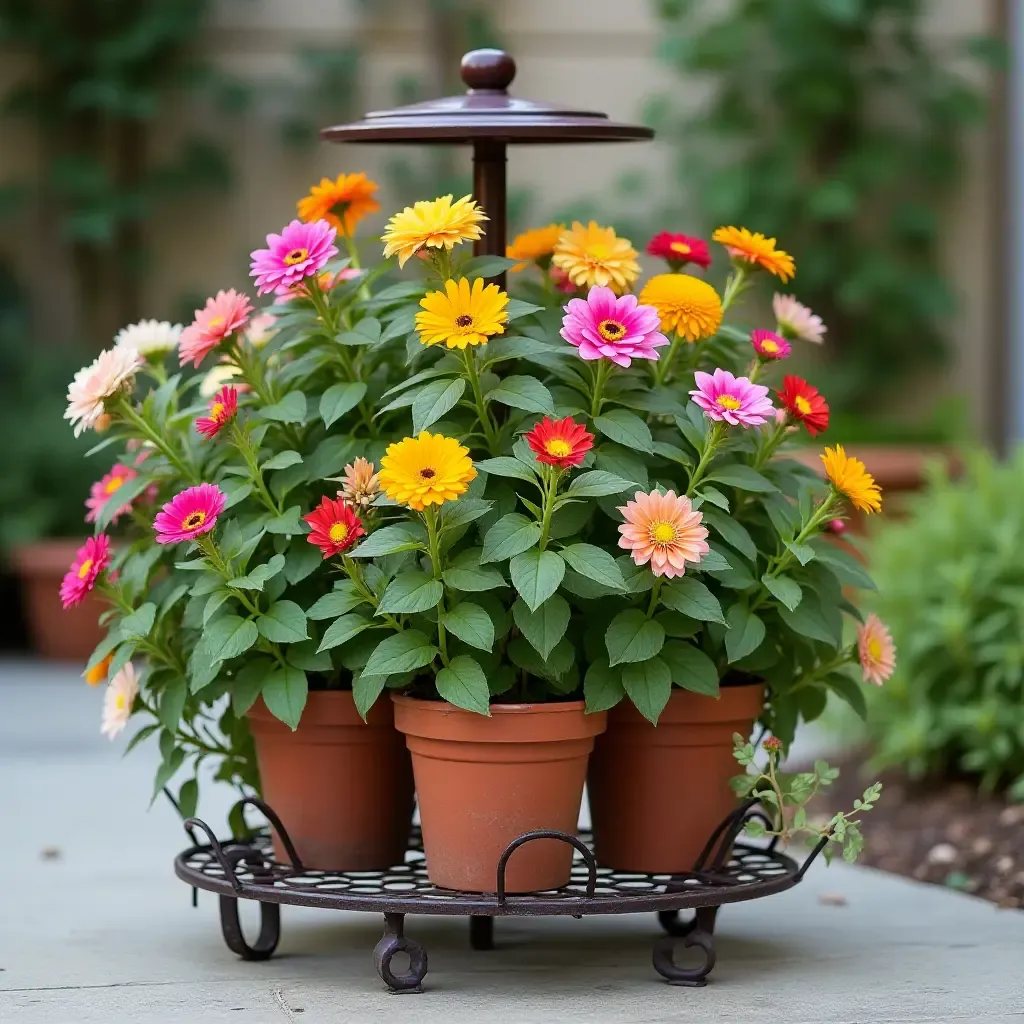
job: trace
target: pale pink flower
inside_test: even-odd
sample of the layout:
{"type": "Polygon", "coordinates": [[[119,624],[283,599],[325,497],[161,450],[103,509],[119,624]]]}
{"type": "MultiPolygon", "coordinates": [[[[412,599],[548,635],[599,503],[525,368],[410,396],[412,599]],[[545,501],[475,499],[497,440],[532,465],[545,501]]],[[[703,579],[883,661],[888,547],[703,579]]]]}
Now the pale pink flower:
{"type": "Polygon", "coordinates": [[[895,668],[895,646],[888,630],[875,613],[870,613],[862,626],[858,626],[858,652],[864,681],[879,687],[892,676],[895,668]]]}
{"type": "Polygon", "coordinates": [[[60,589],[60,596],[63,608],[67,610],[80,604],[94,587],[99,575],[109,566],[111,545],[108,535],[102,534],[88,538],[83,546],[77,550],[75,559],[62,581],[60,589]]]}
{"type": "Polygon", "coordinates": [[[718,368],[713,375],[700,371],[695,373],[696,389],[689,392],[695,402],[711,420],[749,427],[763,425],[775,412],[766,386],[754,384],[746,377],[735,377],[728,371],[718,368]]]}
{"type": "Polygon", "coordinates": [[[560,334],[565,340],[579,349],[580,356],[585,360],[609,359],[619,365],[628,368],[634,358],[658,360],[657,348],[670,343],[660,331],[660,316],[652,306],[639,305],[636,296],[628,294],[617,297],[609,287],[593,286],[585,299],[575,298],[568,302],[560,334]]]}
{"type": "Polygon", "coordinates": [[[195,320],[182,332],[179,343],[179,363],[182,367],[191,361],[197,369],[205,356],[230,336],[246,327],[252,310],[248,297],[231,289],[218,291],[216,295],[208,299],[203,309],[195,311],[195,320]]]}
{"type": "Polygon", "coordinates": [[[204,483],[185,489],[164,505],[154,520],[157,544],[167,544],[188,541],[213,529],[226,501],[226,496],[215,484],[204,483]]]}
{"type": "Polygon", "coordinates": [[[125,728],[131,715],[134,703],[139,691],[138,677],[134,667],[130,661],[110,680],[105,691],[100,732],[111,740],[117,737],[125,728]]]}
{"type": "Polygon", "coordinates": [[[304,223],[296,219],[289,223],[280,234],[272,233],[267,236],[267,248],[253,251],[250,272],[254,278],[259,296],[269,293],[286,294],[295,285],[318,273],[339,251],[333,243],[337,232],[325,219],[304,223]]]}
{"type": "Polygon", "coordinates": [[[787,337],[817,344],[821,344],[827,331],[822,319],[793,297],[776,293],[773,298],[773,309],[778,325],[780,333],[787,337]]]}
{"type": "Polygon", "coordinates": [[[260,348],[273,338],[277,330],[275,326],[277,318],[272,313],[264,312],[252,318],[245,333],[245,341],[254,348],[260,348]]]}
{"type": "Polygon", "coordinates": [[[144,365],[144,360],[136,349],[125,345],[102,351],[93,363],[77,372],[68,389],[67,398],[69,404],[63,416],[74,425],[74,432],[77,437],[84,429],[97,427],[105,413],[105,402],[120,393],[130,391],[137,371],[144,365]]]}
{"type": "MultiPolygon", "coordinates": [[[[117,462],[109,472],[91,486],[90,494],[85,503],[88,511],[85,517],[87,523],[95,522],[105,504],[123,485],[133,479],[138,475],[135,469],[117,462]]],[[[111,524],[117,523],[118,518],[131,512],[132,502],[129,501],[117,509],[110,519],[111,524]]]]}
{"type": "Polygon", "coordinates": [[[617,509],[626,521],[618,527],[620,534],[619,547],[628,550],[636,565],[650,564],[652,574],[670,578],[682,576],[687,562],[697,564],[710,549],[707,541],[708,531],[702,524],[702,514],[693,508],[690,499],[671,490],[663,494],[657,490],[649,493],[637,491],[633,499],[617,509]]]}

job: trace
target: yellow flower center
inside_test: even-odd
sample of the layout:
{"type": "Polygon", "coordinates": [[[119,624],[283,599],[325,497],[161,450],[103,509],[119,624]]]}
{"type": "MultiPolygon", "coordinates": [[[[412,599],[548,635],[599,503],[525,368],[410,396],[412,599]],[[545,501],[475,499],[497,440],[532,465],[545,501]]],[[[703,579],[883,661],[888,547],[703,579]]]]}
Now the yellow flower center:
{"type": "Polygon", "coordinates": [[[342,522],[336,522],[330,527],[329,536],[332,542],[339,543],[345,540],[349,532],[348,526],[342,522]]]}
{"type": "Polygon", "coordinates": [[[425,467],[420,470],[419,473],[420,478],[424,480],[428,480],[432,479],[435,475],[435,470],[429,467],[425,467]]]}
{"type": "Polygon", "coordinates": [[[601,242],[593,242],[588,245],[583,257],[592,263],[600,262],[608,258],[611,254],[611,250],[609,246],[601,242]]]}
{"type": "Polygon", "coordinates": [[[224,316],[218,316],[210,319],[207,326],[211,328],[218,327],[224,324],[225,320],[224,316]]]}
{"type": "Polygon", "coordinates": [[[739,399],[731,395],[724,394],[716,397],[716,403],[720,408],[731,411],[734,411],[740,408],[742,403],[739,399]]]}
{"type": "Polygon", "coordinates": [[[668,544],[673,542],[676,538],[676,529],[671,523],[662,521],[653,524],[650,533],[652,539],[655,543],[662,544],[668,544]]]}
{"type": "Polygon", "coordinates": [[[873,637],[868,642],[867,646],[868,652],[871,658],[877,660],[882,656],[882,646],[879,639],[873,637]]]}
{"type": "Polygon", "coordinates": [[[284,263],[288,266],[292,266],[306,260],[310,254],[307,248],[295,248],[284,256],[284,263]]]}
{"type": "Polygon", "coordinates": [[[606,319],[601,322],[598,326],[598,331],[605,340],[610,341],[616,341],[622,338],[626,332],[626,328],[624,324],[616,320],[606,319]]]}
{"type": "Polygon", "coordinates": [[[86,559],[79,568],[78,573],[78,579],[84,579],[88,575],[92,568],[93,564],[93,559],[86,559]]]}
{"type": "Polygon", "coordinates": [[[561,458],[571,454],[571,446],[565,439],[555,438],[547,441],[545,445],[546,452],[550,455],[561,458]]]}
{"type": "Polygon", "coordinates": [[[671,243],[669,247],[671,251],[683,255],[689,255],[692,251],[691,247],[685,243],[677,241],[671,243]]]}
{"type": "Polygon", "coordinates": [[[473,326],[473,317],[468,314],[462,314],[455,318],[454,322],[457,327],[466,328],[473,326]]]}
{"type": "Polygon", "coordinates": [[[220,402],[216,402],[211,405],[210,411],[211,418],[215,419],[215,420],[221,417],[225,410],[224,404],[220,402]]]}
{"type": "Polygon", "coordinates": [[[118,710],[125,710],[126,702],[124,694],[118,693],[115,699],[116,706],[118,710]]]}
{"type": "Polygon", "coordinates": [[[796,408],[802,415],[806,415],[810,414],[812,410],[811,403],[802,395],[797,395],[794,400],[794,404],[796,408]]]}
{"type": "Polygon", "coordinates": [[[764,353],[773,354],[777,353],[779,350],[779,346],[775,341],[768,339],[761,341],[761,348],[764,353]]]}
{"type": "Polygon", "coordinates": [[[124,478],[120,476],[116,476],[110,479],[105,486],[104,491],[107,495],[111,495],[117,491],[124,483],[124,478]]]}
{"type": "Polygon", "coordinates": [[[207,517],[207,513],[202,510],[195,510],[186,517],[182,522],[182,529],[190,531],[194,530],[203,525],[207,517]]]}

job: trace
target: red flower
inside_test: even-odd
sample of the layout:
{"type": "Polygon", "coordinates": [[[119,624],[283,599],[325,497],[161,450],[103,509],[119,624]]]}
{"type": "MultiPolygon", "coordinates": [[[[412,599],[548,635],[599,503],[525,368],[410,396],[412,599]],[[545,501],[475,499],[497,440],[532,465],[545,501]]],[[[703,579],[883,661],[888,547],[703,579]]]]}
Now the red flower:
{"type": "Polygon", "coordinates": [[[678,233],[663,231],[653,237],[648,244],[646,252],[650,255],[665,259],[673,272],[677,272],[689,263],[694,263],[706,269],[711,264],[711,256],[706,243],[701,239],[678,233]]]}
{"type": "Polygon", "coordinates": [[[234,418],[237,412],[237,406],[238,390],[231,386],[224,386],[212,399],[209,406],[209,417],[200,417],[195,424],[197,431],[208,438],[212,438],[229,422],[234,418]]]}
{"type": "Polygon", "coordinates": [[[762,746],[766,751],[778,752],[782,750],[783,744],[779,738],[774,736],[769,736],[763,741],[762,746]]]}
{"type": "Polygon", "coordinates": [[[792,417],[805,425],[810,435],[814,436],[826,430],[829,422],[829,406],[818,390],[799,377],[787,374],[783,380],[783,387],[777,392],[780,400],[792,417]]]}
{"type": "Polygon", "coordinates": [[[524,436],[538,461],[561,468],[580,465],[587,451],[592,448],[594,436],[569,416],[557,422],[546,417],[524,436]]]}
{"type": "Polygon", "coordinates": [[[324,496],[318,508],[302,518],[311,526],[311,532],[307,537],[308,542],[317,546],[322,550],[324,559],[348,550],[365,531],[361,521],[355,514],[350,506],[343,501],[324,496]]]}

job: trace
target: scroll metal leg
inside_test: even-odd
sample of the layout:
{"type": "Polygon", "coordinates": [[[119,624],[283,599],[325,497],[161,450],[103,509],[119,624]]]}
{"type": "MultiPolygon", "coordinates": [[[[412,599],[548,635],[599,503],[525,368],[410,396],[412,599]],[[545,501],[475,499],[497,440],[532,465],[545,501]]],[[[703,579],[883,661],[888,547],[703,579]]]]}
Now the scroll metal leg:
{"type": "Polygon", "coordinates": [[[426,952],[422,945],[404,936],[404,914],[385,914],[385,933],[374,948],[374,960],[378,974],[393,993],[422,992],[421,983],[428,969],[426,952]],[[401,952],[407,953],[409,959],[409,966],[407,972],[397,975],[391,971],[391,961],[395,954],[401,952]]]}
{"type": "Polygon", "coordinates": [[[470,931],[470,945],[473,950],[482,951],[494,950],[494,917],[482,915],[471,915],[469,919],[470,931]]]}
{"type": "Polygon", "coordinates": [[[259,901],[261,920],[259,935],[254,945],[250,946],[246,941],[240,924],[237,898],[220,895],[220,914],[222,933],[228,947],[243,959],[250,961],[267,960],[274,952],[280,939],[280,905],[259,901]]]}
{"type": "MultiPolygon", "coordinates": [[[[667,934],[677,938],[689,936],[697,926],[698,919],[696,915],[688,920],[680,920],[680,910],[675,910],[658,912],[657,916],[660,925],[667,934]]],[[[708,908],[711,912],[709,919],[710,923],[709,931],[713,933],[719,907],[708,908]]]]}
{"type": "Polygon", "coordinates": [[[680,986],[703,987],[716,962],[716,954],[713,937],[717,906],[697,909],[694,921],[687,934],[683,936],[684,947],[698,947],[703,951],[704,961],[700,966],[692,968],[679,968],[674,961],[675,936],[671,934],[658,940],[653,950],[653,965],[656,971],[671,984],[680,986]]]}

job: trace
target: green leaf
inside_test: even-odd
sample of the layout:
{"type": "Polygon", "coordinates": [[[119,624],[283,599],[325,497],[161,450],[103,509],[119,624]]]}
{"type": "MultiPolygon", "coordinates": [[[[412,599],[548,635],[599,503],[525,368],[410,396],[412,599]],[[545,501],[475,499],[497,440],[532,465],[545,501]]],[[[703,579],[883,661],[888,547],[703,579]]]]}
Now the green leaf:
{"type": "Polygon", "coordinates": [[[390,525],[375,530],[349,553],[351,557],[364,558],[374,558],[389,554],[416,549],[422,545],[422,533],[408,525],[390,525]]]}
{"type": "Polygon", "coordinates": [[[816,556],[815,549],[805,544],[798,544],[791,542],[786,542],[786,547],[797,559],[801,566],[805,566],[811,562],[816,556]]]}
{"type": "Polygon", "coordinates": [[[834,673],[826,677],[825,684],[846,702],[862,720],[866,720],[868,711],[863,688],[860,684],[846,675],[834,673]]]}
{"type": "Polygon", "coordinates": [[[812,542],[812,546],[818,560],[826,565],[841,583],[863,589],[875,589],[875,583],[855,557],[828,540],[821,538],[812,542]]]}
{"type": "Polygon", "coordinates": [[[610,412],[596,417],[594,423],[596,429],[607,437],[633,450],[653,453],[653,440],[650,430],[644,421],[635,414],[623,409],[615,409],[610,412]]]}
{"type": "Polygon", "coordinates": [[[306,417],[307,405],[305,394],[297,390],[293,390],[283,397],[281,401],[272,405],[264,407],[260,411],[263,418],[282,423],[303,423],[306,417]]]}
{"type": "Polygon", "coordinates": [[[456,529],[467,525],[488,514],[494,506],[494,501],[464,496],[457,501],[447,503],[441,508],[440,524],[442,530],[456,529]]]}
{"type": "Polygon", "coordinates": [[[766,573],[761,577],[761,581],[768,591],[787,608],[792,611],[799,605],[803,596],[802,588],[793,580],[785,576],[771,576],[766,573]]]}
{"type": "Polygon", "coordinates": [[[242,654],[254,644],[258,637],[257,627],[251,620],[243,619],[237,615],[227,615],[214,621],[207,627],[197,648],[202,647],[204,655],[213,661],[225,661],[242,654]]]}
{"type": "Polygon", "coordinates": [[[342,616],[332,623],[325,632],[316,653],[329,650],[345,643],[372,625],[371,621],[363,616],[354,614],[348,614],[342,616]]]}
{"type": "Polygon", "coordinates": [[[364,668],[366,673],[388,675],[407,672],[429,665],[438,654],[438,650],[422,632],[411,629],[385,638],[372,652],[364,668]]]}
{"type": "Polygon", "coordinates": [[[305,614],[299,605],[289,600],[280,600],[273,603],[269,608],[257,621],[258,631],[271,642],[282,643],[298,643],[308,638],[305,614]]]}
{"type": "Polygon", "coordinates": [[[626,664],[622,669],[621,681],[626,693],[643,716],[655,725],[671,695],[672,679],[668,665],[659,656],[643,662],[626,664]]]}
{"type": "Polygon", "coordinates": [[[276,663],[268,658],[257,658],[246,662],[235,676],[232,685],[232,707],[236,716],[242,716],[251,708],[261,693],[264,681],[269,674],[275,669],[276,663]]]}
{"type": "Polygon", "coordinates": [[[367,714],[380,695],[384,688],[388,677],[380,675],[369,675],[361,671],[353,681],[352,694],[357,711],[365,721],[367,714]]]}
{"type": "Polygon", "coordinates": [[[262,698],[269,711],[293,730],[297,728],[307,699],[308,689],[306,672],[290,665],[276,667],[265,679],[262,690],[262,698]]]}
{"type": "Polygon", "coordinates": [[[189,818],[195,816],[198,800],[198,783],[195,777],[184,781],[179,791],[178,798],[178,805],[180,813],[183,819],[189,818]]]}
{"type": "Polygon", "coordinates": [[[658,655],[664,643],[665,637],[663,626],[652,620],[648,620],[645,614],[639,609],[626,609],[618,614],[611,622],[605,634],[605,643],[609,656],[609,664],[613,667],[619,664],[645,661],[658,655]]]}
{"type": "Polygon", "coordinates": [[[335,422],[352,409],[364,398],[368,386],[362,382],[348,382],[334,385],[327,389],[321,397],[319,408],[320,414],[326,427],[330,427],[335,422]]]}
{"type": "Polygon", "coordinates": [[[565,562],[556,552],[531,549],[511,558],[509,567],[512,584],[533,612],[556,591],[563,578],[565,570],[565,562]]]}
{"type": "Polygon", "coordinates": [[[737,464],[717,469],[707,478],[708,482],[716,481],[741,490],[759,493],[770,493],[777,490],[776,486],[768,479],[750,467],[742,464],[737,464]]]}
{"type": "Polygon", "coordinates": [[[291,450],[285,450],[267,460],[261,467],[263,471],[267,471],[283,469],[302,463],[302,457],[297,451],[291,450]]]}
{"type": "Polygon", "coordinates": [[[517,260],[495,255],[480,255],[467,260],[461,267],[459,271],[460,275],[470,280],[474,278],[491,278],[501,274],[517,264],[517,260]]]}
{"type": "Polygon", "coordinates": [[[544,308],[515,298],[510,298],[506,307],[507,319],[511,321],[540,311],[544,308]]]}
{"type": "Polygon", "coordinates": [[[310,620],[321,620],[338,617],[347,613],[366,601],[349,581],[344,581],[349,586],[337,589],[322,596],[305,613],[310,620]]]}
{"type": "Polygon", "coordinates": [[[541,535],[541,528],[539,524],[517,513],[509,513],[496,522],[487,532],[484,539],[483,548],[480,558],[481,563],[508,559],[536,545],[541,535]]]}
{"type": "Polygon", "coordinates": [[[660,656],[669,667],[673,683],[693,692],[714,697],[719,695],[719,678],[714,662],[705,654],[691,644],[678,640],[669,640],[664,646],[660,656]]]}
{"type": "Polygon", "coordinates": [[[714,529],[725,542],[752,561],[757,558],[757,549],[755,543],[746,529],[732,518],[715,509],[705,508],[703,512],[704,523],[714,529]]]}
{"type": "Polygon", "coordinates": [[[399,574],[390,583],[382,596],[378,609],[380,613],[397,613],[408,614],[425,611],[437,605],[443,594],[443,586],[440,580],[435,580],[423,571],[417,570],[399,574]]]}
{"type": "Polygon", "coordinates": [[[89,671],[93,669],[98,665],[121,643],[124,638],[119,629],[112,629],[96,647],[90,657],[86,665],[85,671],[89,671]]]}
{"type": "Polygon", "coordinates": [[[280,572],[284,568],[286,560],[285,556],[281,554],[275,554],[267,563],[254,567],[247,575],[230,580],[226,585],[230,588],[262,591],[266,583],[280,572]]]}
{"type": "Polygon", "coordinates": [[[442,618],[442,623],[447,630],[466,643],[474,647],[490,652],[494,644],[495,634],[493,621],[485,610],[478,605],[464,601],[446,612],[442,618]]]}
{"type": "Polygon", "coordinates": [[[778,612],[784,623],[795,632],[803,636],[826,643],[833,647],[837,647],[841,641],[841,628],[836,630],[826,617],[820,604],[810,596],[806,596],[794,611],[784,607],[779,607],[778,612]]]}
{"type": "Polygon", "coordinates": [[[573,479],[565,492],[566,497],[598,497],[616,495],[637,487],[636,483],[610,472],[596,470],[583,473],[573,479]]]}
{"type": "Polygon", "coordinates": [[[147,602],[121,620],[119,626],[122,638],[126,639],[133,637],[144,638],[148,636],[152,629],[156,613],[156,607],[152,602],[147,602]]]}
{"type": "Polygon", "coordinates": [[[551,652],[565,634],[570,618],[570,609],[568,603],[559,594],[553,594],[535,610],[531,610],[524,601],[518,600],[513,604],[512,611],[514,620],[521,633],[545,661],[551,652]]]}
{"type": "Polygon", "coordinates": [[[317,652],[318,642],[315,638],[298,643],[289,645],[285,652],[285,657],[288,663],[307,672],[323,673],[330,672],[333,666],[330,652],[317,652]]]}
{"type": "Polygon", "coordinates": [[[160,695],[157,716],[162,725],[171,732],[176,732],[185,704],[188,692],[187,680],[181,676],[176,676],[168,682],[160,695]]]}
{"type": "Polygon", "coordinates": [[[104,504],[99,511],[95,524],[97,532],[103,531],[110,523],[117,511],[140,495],[153,483],[153,479],[140,473],[138,476],[122,484],[104,504]]]}
{"type": "Polygon", "coordinates": [[[266,523],[266,531],[273,534],[290,535],[295,535],[303,532],[303,525],[301,521],[301,507],[297,505],[288,508],[282,515],[269,519],[266,523]]]}
{"type": "Polygon", "coordinates": [[[604,658],[589,665],[584,681],[584,695],[586,703],[586,712],[591,713],[608,710],[618,704],[626,696],[621,679],[621,669],[610,667],[604,658]]]}
{"type": "Polygon", "coordinates": [[[502,477],[513,478],[532,483],[536,483],[537,477],[536,472],[516,458],[508,457],[499,457],[481,461],[474,464],[476,469],[487,474],[502,477]]]}
{"type": "Polygon", "coordinates": [[[154,781],[153,800],[157,797],[183,763],[185,755],[184,749],[180,747],[173,747],[158,769],[154,781]]]}
{"type": "Polygon", "coordinates": [[[479,564],[482,549],[474,548],[461,553],[442,574],[443,581],[451,589],[462,592],[482,592],[507,585],[505,579],[497,569],[484,567],[479,564]]]}
{"type": "Polygon", "coordinates": [[[729,664],[733,663],[747,656],[757,649],[764,639],[766,631],[763,621],[743,604],[738,603],[731,606],[726,615],[726,622],[729,628],[725,635],[725,643],[729,664]]]}
{"type": "Polygon", "coordinates": [[[436,678],[436,685],[439,695],[451,704],[470,711],[489,716],[490,692],[486,674],[476,660],[466,655],[461,655],[452,659],[449,665],[438,672],[436,678]]]}
{"type": "Polygon", "coordinates": [[[441,379],[425,385],[418,393],[412,405],[413,431],[416,435],[439,420],[457,404],[466,388],[466,380],[460,377],[452,380],[441,379]]]}
{"type": "Polygon", "coordinates": [[[493,401],[528,412],[554,415],[554,404],[550,393],[546,387],[535,378],[527,376],[511,376],[502,380],[500,384],[485,395],[485,401],[493,401]]]}
{"type": "Polygon", "coordinates": [[[625,590],[625,585],[620,568],[611,554],[594,545],[583,543],[576,543],[561,549],[559,553],[568,565],[577,573],[604,586],[617,590],[625,590]]]}
{"type": "Polygon", "coordinates": [[[725,621],[719,601],[706,585],[698,580],[685,576],[676,579],[664,587],[661,592],[661,601],[666,607],[696,620],[719,622],[725,621]]]}
{"type": "Polygon", "coordinates": [[[307,578],[322,562],[322,554],[316,546],[309,544],[304,538],[303,542],[292,545],[286,557],[284,576],[288,583],[296,584],[307,578]]]}

